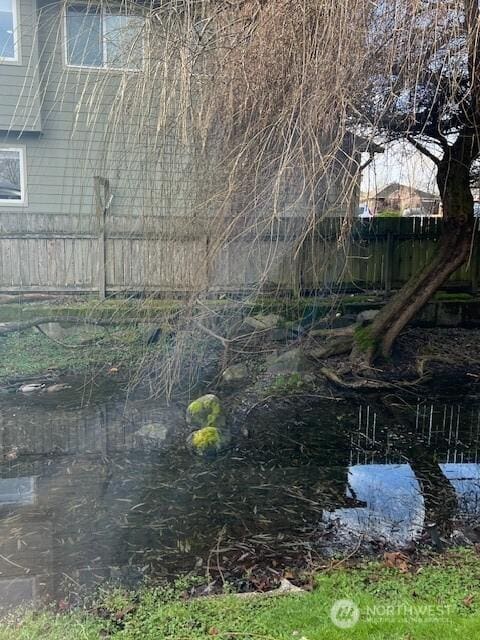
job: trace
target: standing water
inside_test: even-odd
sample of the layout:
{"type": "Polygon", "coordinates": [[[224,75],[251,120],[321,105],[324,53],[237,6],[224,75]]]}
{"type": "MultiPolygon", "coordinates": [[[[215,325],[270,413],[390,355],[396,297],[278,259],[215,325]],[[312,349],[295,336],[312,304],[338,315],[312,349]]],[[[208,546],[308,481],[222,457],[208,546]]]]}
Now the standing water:
{"type": "Polygon", "coordinates": [[[100,388],[95,392],[64,391],[56,396],[17,394],[3,397],[0,418],[0,603],[3,608],[23,602],[57,600],[84,592],[108,580],[131,584],[146,578],[171,577],[185,571],[206,571],[234,557],[237,565],[249,555],[274,566],[305,554],[325,556],[357,547],[362,542],[374,549],[400,546],[420,537],[428,524],[450,534],[456,527],[468,526],[472,532],[480,515],[480,407],[475,405],[422,403],[407,412],[328,400],[290,401],[280,410],[261,406],[233,439],[233,449],[213,461],[196,458],[186,448],[184,435],[168,423],[175,411],[154,401],[113,398],[100,388]],[[143,436],[153,431],[161,434],[156,440],[143,436]]]}

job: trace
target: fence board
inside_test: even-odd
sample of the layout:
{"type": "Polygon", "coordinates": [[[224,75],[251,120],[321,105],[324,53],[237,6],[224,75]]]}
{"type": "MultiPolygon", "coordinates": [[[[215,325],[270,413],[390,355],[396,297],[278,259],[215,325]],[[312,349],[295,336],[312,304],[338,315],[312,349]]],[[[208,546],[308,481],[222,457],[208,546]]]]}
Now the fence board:
{"type": "MultiPolygon", "coordinates": [[[[103,266],[99,243],[98,225],[94,216],[40,215],[15,216],[0,212],[0,290],[90,292],[99,290],[99,277],[104,265],[107,291],[184,291],[193,290],[236,291],[267,283],[288,290],[373,289],[398,288],[434,254],[441,231],[441,219],[375,219],[369,222],[356,221],[349,232],[340,236],[342,221],[337,218],[320,220],[313,233],[305,233],[306,222],[302,219],[274,220],[244,230],[232,224],[232,240],[219,249],[215,242],[230,222],[207,220],[157,217],[107,216],[105,227],[105,257],[103,266]]],[[[472,260],[452,276],[449,286],[477,289],[480,264],[477,241],[472,260]]]]}

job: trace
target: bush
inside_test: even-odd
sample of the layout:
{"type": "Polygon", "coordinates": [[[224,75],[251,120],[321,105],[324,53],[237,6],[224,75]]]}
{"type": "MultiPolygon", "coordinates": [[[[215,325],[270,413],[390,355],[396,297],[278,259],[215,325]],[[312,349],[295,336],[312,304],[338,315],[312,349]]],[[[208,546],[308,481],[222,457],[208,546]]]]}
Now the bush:
{"type": "Polygon", "coordinates": [[[392,218],[401,217],[401,212],[396,210],[387,210],[389,209],[376,213],[377,217],[388,218],[392,218]]]}

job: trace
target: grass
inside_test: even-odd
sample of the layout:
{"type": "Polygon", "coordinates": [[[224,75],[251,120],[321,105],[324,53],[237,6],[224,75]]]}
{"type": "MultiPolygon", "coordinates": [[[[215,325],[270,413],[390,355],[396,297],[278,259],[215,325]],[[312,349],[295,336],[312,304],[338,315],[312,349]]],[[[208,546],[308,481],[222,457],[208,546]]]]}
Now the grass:
{"type": "MultiPolygon", "coordinates": [[[[440,566],[428,565],[412,574],[403,574],[395,569],[389,569],[378,563],[368,563],[356,568],[347,568],[317,575],[314,591],[308,594],[266,598],[240,599],[230,595],[214,598],[201,598],[183,601],[162,589],[145,589],[142,593],[107,596],[99,606],[112,610],[103,620],[84,613],[53,614],[48,612],[28,615],[18,624],[4,624],[0,629],[0,640],[97,640],[102,637],[130,640],[196,640],[216,638],[220,640],[322,640],[350,638],[359,640],[368,639],[402,640],[474,638],[480,636],[480,571],[478,557],[473,551],[458,551],[449,554],[440,566]],[[331,607],[340,599],[350,599],[358,609],[360,617],[358,623],[348,629],[336,627],[331,620],[331,607]],[[115,622],[121,617],[122,623],[115,622]]],[[[351,618],[347,615],[341,618],[347,622],[351,618]]]]}
{"type": "MultiPolygon", "coordinates": [[[[143,328],[112,327],[107,333],[100,330],[87,334],[86,342],[78,348],[67,348],[56,343],[32,329],[24,332],[11,334],[0,338],[0,381],[14,377],[42,375],[51,370],[59,372],[80,374],[90,370],[108,369],[114,367],[121,372],[135,366],[144,353],[146,348],[143,328]]],[[[80,346],[79,340],[83,335],[80,329],[78,334],[61,339],[64,344],[80,346]]]]}
{"type": "MultiPolygon", "coordinates": [[[[145,325],[130,326],[123,324],[106,332],[98,331],[98,343],[85,344],[83,349],[66,349],[41,336],[33,330],[0,338],[0,381],[13,377],[43,375],[48,369],[78,373],[107,366],[127,368],[135,366],[145,351],[145,325]]],[[[158,322],[178,311],[185,305],[185,301],[158,299],[110,299],[103,301],[91,298],[64,298],[51,302],[39,302],[33,303],[19,302],[0,305],[0,323],[24,321],[39,317],[56,316],[70,316],[112,320],[134,318],[154,318],[158,322]]],[[[303,323],[307,325],[332,311],[334,298],[284,298],[277,299],[260,295],[255,302],[246,302],[243,309],[251,314],[262,313],[278,313],[283,319],[283,325],[303,323]]],[[[352,313],[374,306],[382,299],[373,295],[345,295],[336,300],[335,307],[341,314],[352,313]]],[[[450,301],[470,301],[474,299],[470,294],[441,292],[436,295],[435,300],[450,301]]],[[[210,308],[220,311],[231,305],[236,306],[235,302],[227,298],[219,300],[209,300],[204,303],[210,308]]],[[[367,328],[360,328],[355,337],[361,349],[366,349],[371,346],[367,328]]]]}
{"type": "MultiPolygon", "coordinates": [[[[118,326],[113,325],[106,330],[83,325],[69,325],[73,330],[72,335],[61,339],[64,344],[80,348],[66,348],[43,336],[33,329],[0,337],[0,381],[25,376],[31,377],[43,375],[50,370],[68,373],[81,374],[87,371],[106,369],[114,367],[121,372],[134,367],[145,353],[148,324],[129,325],[122,324],[118,326]]],[[[179,310],[184,303],[177,300],[143,300],[113,299],[100,302],[94,299],[68,299],[62,298],[57,301],[46,303],[13,303],[0,305],[0,322],[19,322],[41,317],[61,317],[68,316],[109,320],[135,318],[161,318],[179,310]]]]}

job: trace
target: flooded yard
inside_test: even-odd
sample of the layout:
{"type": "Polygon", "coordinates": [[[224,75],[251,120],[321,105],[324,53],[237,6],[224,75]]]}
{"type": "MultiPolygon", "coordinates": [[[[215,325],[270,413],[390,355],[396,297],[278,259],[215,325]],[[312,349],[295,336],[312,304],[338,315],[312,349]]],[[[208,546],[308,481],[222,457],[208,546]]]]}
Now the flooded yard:
{"type": "Polygon", "coordinates": [[[480,517],[480,404],[452,402],[404,406],[309,398],[259,405],[235,431],[231,450],[212,460],[192,456],[174,419],[184,409],[164,408],[158,401],[131,398],[101,387],[84,389],[78,382],[59,394],[8,394],[1,398],[0,425],[0,602],[3,608],[24,601],[56,601],[77,596],[105,582],[118,581],[127,584],[194,571],[222,575],[231,566],[246,570],[254,561],[272,569],[307,558],[312,561],[359,548],[369,551],[399,547],[426,536],[469,536],[474,542],[480,517]]]}

